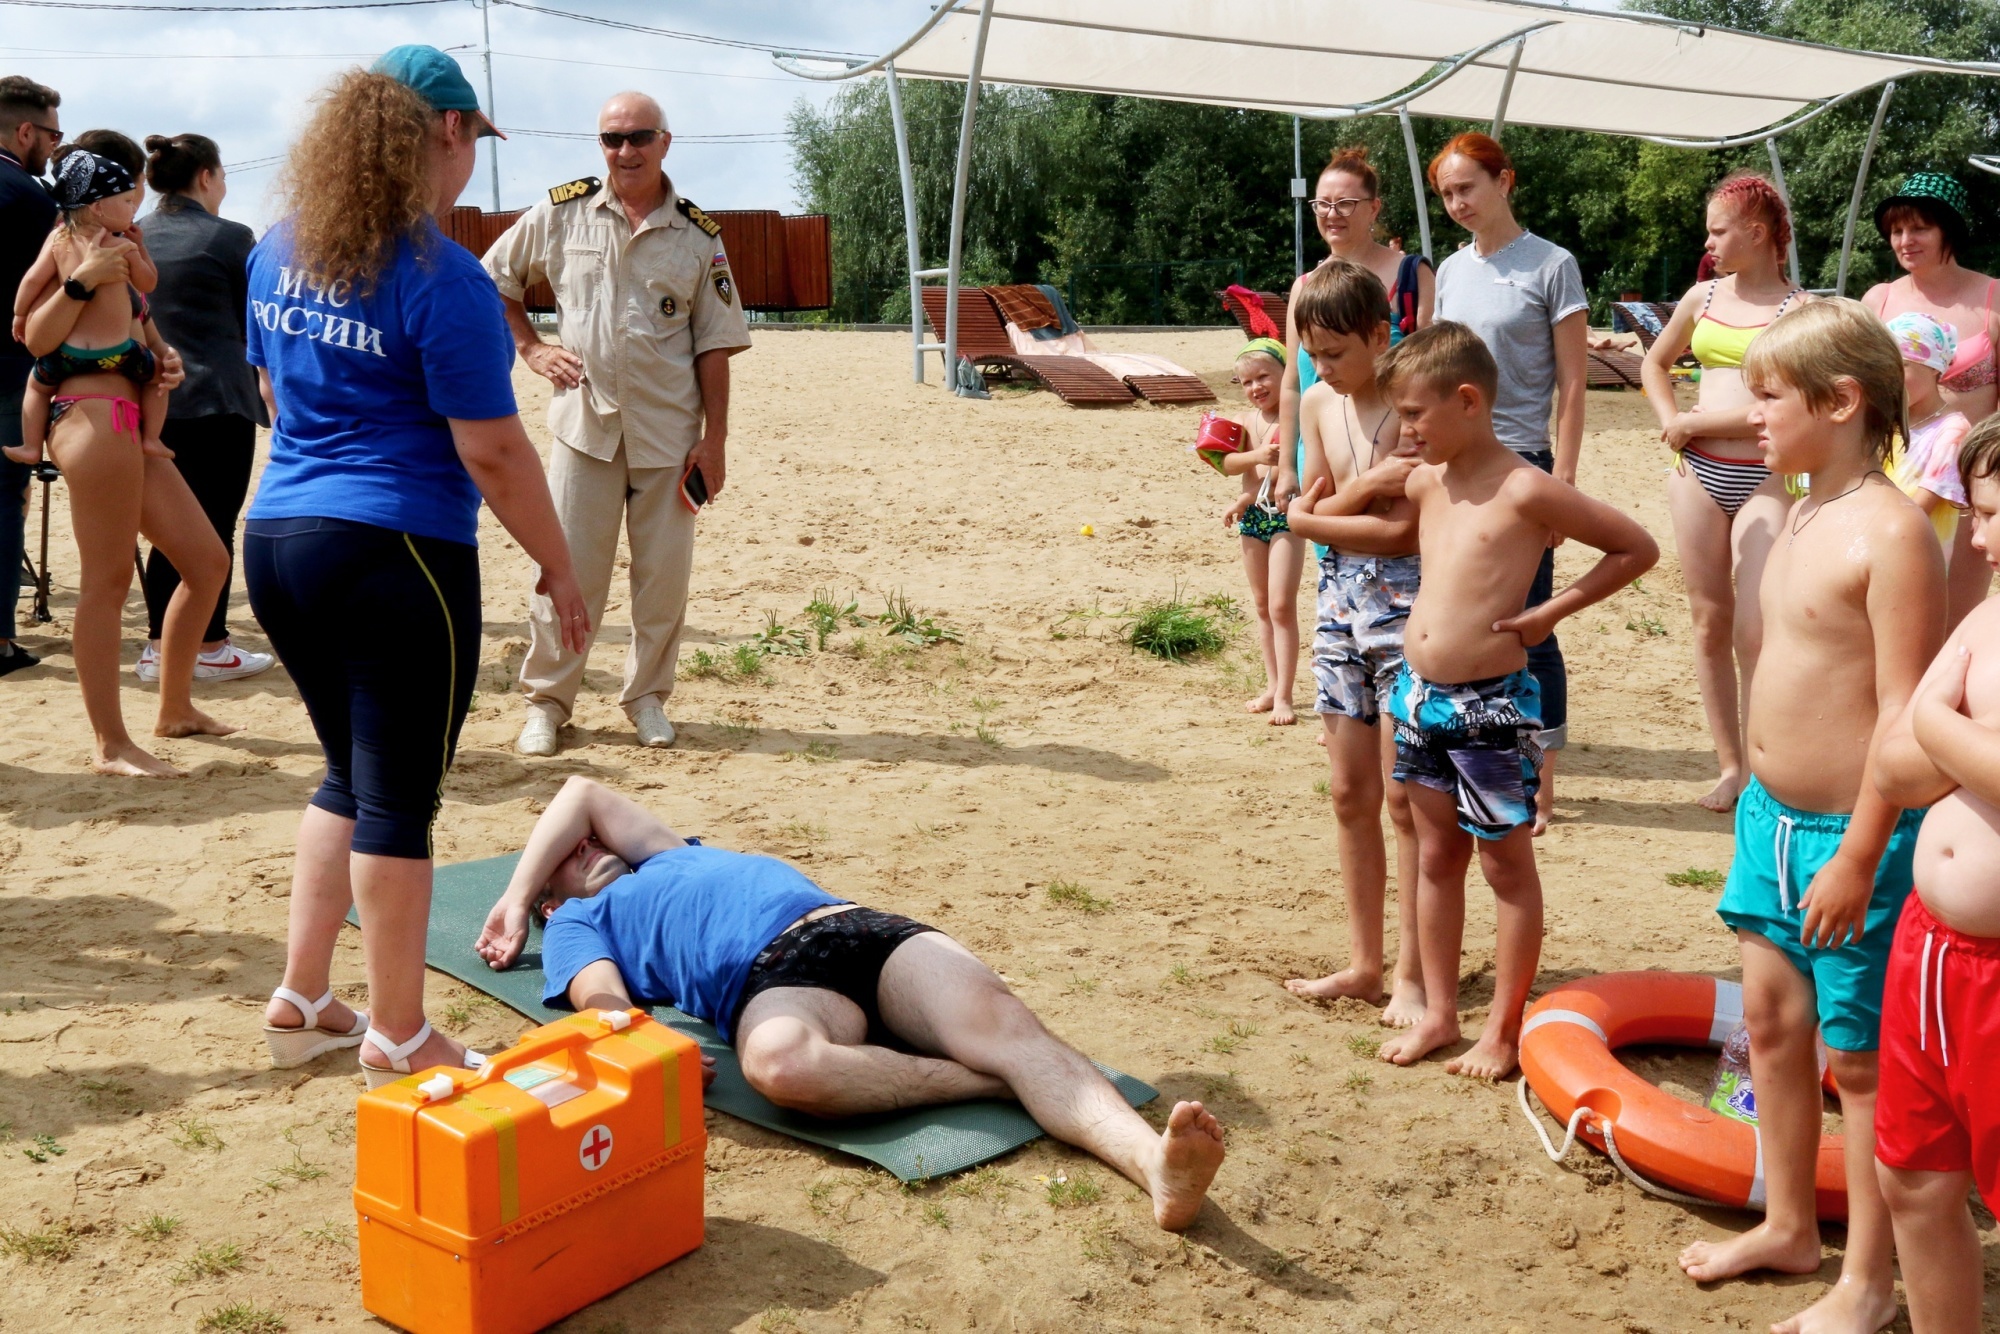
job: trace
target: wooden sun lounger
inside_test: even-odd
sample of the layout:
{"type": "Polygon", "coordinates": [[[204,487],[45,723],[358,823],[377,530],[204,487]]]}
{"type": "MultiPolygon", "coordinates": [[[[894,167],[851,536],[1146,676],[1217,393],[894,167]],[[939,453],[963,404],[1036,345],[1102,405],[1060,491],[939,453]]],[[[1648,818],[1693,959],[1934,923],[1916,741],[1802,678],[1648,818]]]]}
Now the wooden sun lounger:
{"type": "MultiPolygon", "coordinates": [[[[1120,405],[1134,402],[1134,390],[1121,380],[1082,358],[1070,356],[1023,356],[1014,352],[996,304],[983,288],[959,288],[959,353],[979,367],[993,366],[1009,373],[1023,373],[1071,405],[1120,405]]],[[[921,289],[925,316],[941,340],[946,325],[948,291],[940,286],[921,289]]]]}
{"type": "MultiPolygon", "coordinates": [[[[1288,298],[1286,294],[1259,291],[1265,312],[1276,326],[1282,339],[1286,328],[1288,315],[1288,298]]],[[[1227,291],[1219,291],[1217,295],[1226,312],[1235,320],[1247,339],[1257,336],[1252,329],[1249,313],[1238,299],[1227,291]]]]}
{"type": "Polygon", "coordinates": [[[1218,396],[1197,376],[1162,375],[1124,377],[1124,383],[1149,402],[1168,404],[1181,404],[1215,402],[1218,396]]]}
{"type": "Polygon", "coordinates": [[[1641,376],[1642,358],[1627,352],[1611,351],[1592,351],[1587,354],[1587,384],[1588,388],[1643,389],[1641,376]]]}

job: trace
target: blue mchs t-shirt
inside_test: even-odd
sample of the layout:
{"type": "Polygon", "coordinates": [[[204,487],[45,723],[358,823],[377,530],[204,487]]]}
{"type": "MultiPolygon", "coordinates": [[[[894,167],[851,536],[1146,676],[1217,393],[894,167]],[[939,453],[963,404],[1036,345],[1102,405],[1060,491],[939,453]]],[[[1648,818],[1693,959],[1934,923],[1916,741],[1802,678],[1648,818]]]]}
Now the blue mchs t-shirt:
{"type": "Polygon", "coordinates": [[[447,240],[427,218],[418,241],[399,240],[394,258],[365,297],[344,282],[322,285],[292,263],[289,226],[275,227],[255,248],[248,264],[247,359],[270,374],[278,407],[271,452],[248,519],[333,518],[474,545],[480,495],[457,455],[446,418],[484,420],[511,416],[518,412],[510,378],[514,351],[496,287],[473,255],[447,240]]]}
{"type": "Polygon", "coordinates": [[[544,1004],[567,1008],[569,984],[582,969],[601,959],[614,962],[635,1002],[672,1005],[717,1027],[726,1042],[734,1039],[729,1027],[749,971],[758,954],[793,922],[813,909],[848,902],[826,893],[793,867],[775,858],[692,845],[657,854],[592,897],[563,902],[546,924],[543,942],[544,1004]]]}

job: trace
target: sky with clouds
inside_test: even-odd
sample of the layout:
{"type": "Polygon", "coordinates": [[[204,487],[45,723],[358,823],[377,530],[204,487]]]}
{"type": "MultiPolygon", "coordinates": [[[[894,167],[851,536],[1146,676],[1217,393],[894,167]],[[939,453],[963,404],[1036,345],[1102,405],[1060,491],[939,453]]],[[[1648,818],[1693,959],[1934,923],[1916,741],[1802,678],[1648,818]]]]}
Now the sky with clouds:
{"type": "MultiPolygon", "coordinates": [[[[470,0],[398,9],[291,13],[132,13],[46,9],[0,3],[0,74],[22,73],[62,92],[61,123],[69,134],[104,126],[131,134],[198,132],[214,137],[232,171],[224,214],[261,228],[268,220],[267,193],[281,155],[308,113],[311,94],[341,70],[406,41],[451,48],[483,96],[482,17],[490,18],[495,105],[502,128],[580,134],[594,132],[596,110],[608,93],[640,88],[663,102],[676,137],[667,165],[678,189],[707,208],[797,208],[789,149],[782,137],[787,111],[801,97],[821,104],[833,91],[776,70],[766,52],[607,29],[499,5],[486,15],[470,0]],[[701,136],[755,136],[708,143],[701,136]]],[[[841,0],[836,4],[780,0],[551,0],[551,6],[767,46],[878,53],[899,41],[931,12],[927,0],[841,0]]],[[[602,170],[593,143],[522,134],[498,146],[500,204],[521,207],[553,185],[602,170]]],[[[462,202],[492,208],[491,178],[485,153],[462,202]]]]}

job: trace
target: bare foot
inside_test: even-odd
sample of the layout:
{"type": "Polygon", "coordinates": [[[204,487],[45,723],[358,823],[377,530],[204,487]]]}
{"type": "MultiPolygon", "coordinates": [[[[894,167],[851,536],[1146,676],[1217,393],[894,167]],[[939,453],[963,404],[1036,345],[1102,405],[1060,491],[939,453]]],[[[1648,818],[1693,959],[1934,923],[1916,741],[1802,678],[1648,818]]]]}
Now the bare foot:
{"type": "Polygon", "coordinates": [[[1296,715],[1289,699],[1276,699],[1273,704],[1270,725],[1277,726],[1293,726],[1296,722],[1296,715]]]}
{"type": "Polygon", "coordinates": [[[1741,776],[1737,774],[1724,774],[1712,790],[1698,800],[1698,804],[1705,809],[1720,814],[1727,814],[1732,812],[1743,784],[1741,776]]]}
{"type": "Polygon", "coordinates": [[[1194,1223],[1208,1189],[1226,1155],[1222,1129],[1216,1118],[1199,1102],[1180,1102],[1174,1106],[1161,1139],[1161,1156],[1154,1169],[1151,1189],[1156,1222],[1162,1229],[1180,1231],[1194,1223]]]}
{"type": "Polygon", "coordinates": [[[128,741],[122,745],[93,755],[91,766],[97,773],[114,776],[149,778],[186,778],[185,771],[156,757],[137,745],[128,741]]]}
{"type": "Polygon", "coordinates": [[[1437,1019],[1427,1015],[1403,1032],[1383,1042],[1379,1050],[1381,1059],[1400,1066],[1412,1066],[1434,1051],[1457,1042],[1461,1035],[1455,1016],[1449,1020],[1437,1019]]]}
{"type": "Polygon", "coordinates": [[[1491,1081],[1503,1078],[1515,1069],[1518,1061],[1518,1042],[1503,1037],[1490,1024],[1471,1050],[1447,1062],[1445,1067],[1448,1073],[1491,1081]]]}
{"type": "MultiPolygon", "coordinates": [[[[265,1014],[265,1023],[272,1028],[295,1029],[303,1027],[304,1015],[291,1003],[274,996],[268,1002],[265,1014]]],[[[318,1027],[329,1032],[346,1032],[354,1026],[355,1012],[336,998],[320,1011],[318,1027]]]]}
{"type": "Polygon", "coordinates": [[[0,447],[0,454],[17,463],[31,466],[40,462],[44,453],[41,446],[24,445],[0,447]]]}
{"type": "Polygon", "coordinates": [[[172,738],[200,735],[225,736],[241,730],[236,726],[224,723],[214,719],[199,710],[192,708],[186,714],[171,719],[163,713],[156,723],[155,735],[172,738]]]}
{"type": "Polygon", "coordinates": [[[1245,708],[1247,713],[1254,714],[1270,712],[1274,705],[1273,692],[1268,691],[1245,703],[1245,708]]]}
{"type": "Polygon", "coordinates": [[[1552,777],[1545,771],[1535,799],[1535,814],[1530,837],[1537,838],[1544,836],[1552,819],[1554,796],[1554,788],[1552,777]]]}
{"type": "MultiPolygon", "coordinates": [[[[431,1034],[419,1048],[407,1058],[410,1072],[416,1072],[439,1066],[467,1068],[466,1055],[467,1049],[464,1045],[433,1030],[431,1034]]],[[[363,1042],[359,1049],[359,1058],[362,1064],[381,1069],[390,1069],[390,1063],[386,1055],[372,1039],[363,1042]]]]}
{"type": "Polygon", "coordinates": [[[1779,1233],[1767,1220],[1739,1235],[1720,1241],[1696,1241],[1685,1248],[1677,1259],[1682,1269],[1696,1282],[1714,1282],[1763,1268],[1796,1275],[1817,1272],[1821,1263],[1821,1245],[1816,1230],[1803,1233],[1779,1233]]]}
{"type": "Polygon", "coordinates": [[[1286,979],[1284,987],[1293,994],[1306,998],[1327,1000],[1349,997],[1375,1004],[1383,1000],[1380,974],[1349,968],[1321,978],[1311,980],[1298,978],[1286,979]]]}
{"type": "Polygon", "coordinates": [[[1324,749],[1327,743],[1324,731],[1316,734],[1314,744],[1324,749]]]}
{"type": "Polygon", "coordinates": [[[159,438],[155,437],[141,440],[142,455],[171,460],[175,457],[174,452],[169,448],[159,438]]]}
{"type": "Polygon", "coordinates": [[[1892,1287],[1870,1285],[1844,1274],[1815,1304],[1796,1315],[1771,1326],[1772,1334],[1875,1334],[1893,1324],[1899,1312],[1892,1287]]]}
{"type": "Polygon", "coordinates": [[[1410,1028],[1421,1022],[1427,1008],[1424,991],[1420,983],[1399,983],[1395,986],[1379,1019],[1383,1026],[1400,1029],[1410,1028]]]}

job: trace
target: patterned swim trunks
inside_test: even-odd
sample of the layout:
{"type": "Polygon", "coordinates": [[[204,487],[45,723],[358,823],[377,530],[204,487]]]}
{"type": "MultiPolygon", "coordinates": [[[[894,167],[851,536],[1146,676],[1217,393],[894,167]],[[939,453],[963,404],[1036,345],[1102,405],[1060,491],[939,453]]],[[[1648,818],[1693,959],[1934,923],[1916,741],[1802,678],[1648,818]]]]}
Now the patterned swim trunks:
{"type": "Polygon", "coordinates": [[[1455,797],[1460,827],[1482,839],[1498,840],[1533,821],[1542,750],[1535,739],[1542,722],[1539,686],[1527,667],[1505,676],[1449,685],[1428,682],[1404,664],[1390,692],[1390,711],[1396,723],[1394,779],[1415,782],[1455,797]]]}
{"type": "Polygon", "coordinates": [[[1238,530],[1239,534],[1268,544],[1275,536],[1289,531],[1287,517],[1283,510],[1255,502],[1248,508],[1239,522],[1238,530]]]}
{"type": "Polygon", "coordinates": [[[1419,587],[1420,560],[1419,556],[1384,557],[1348,555],[1331,551],[1321,560],[1317,602],[1318,622],[1313,647],[1312,666],[1317,685],[1317,712],[1345,716],[1374,726],[1403,661],[1405,627],[1419,587]]]}

